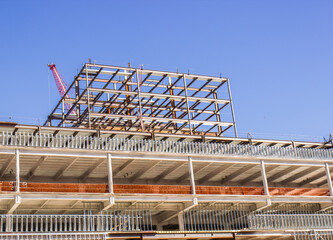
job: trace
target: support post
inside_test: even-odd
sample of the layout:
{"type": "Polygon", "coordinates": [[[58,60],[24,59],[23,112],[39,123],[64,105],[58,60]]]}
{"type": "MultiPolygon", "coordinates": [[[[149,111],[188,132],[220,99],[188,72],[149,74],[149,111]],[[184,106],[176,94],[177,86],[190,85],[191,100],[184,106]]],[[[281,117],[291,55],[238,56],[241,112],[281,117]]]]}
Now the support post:
{"type": "Polygon", "coordinates": [[[17,193],[20,192],[20,153],[18,149],[15,150],[16,162],[16,187],[15,189],[17,193]]]}
{"type": "Polygon", "coordinates": [[[144,132],[145,132],[144,123],[142,114],[142,110],[141,95],[141,85],[138,73],[138,69],[135,74],[136,74],[137,87],[138,95],[138,99],[139,107],[138,111],[139,111],[137,115],[139,116],[139,119],[141,127],[141,131],[144,132]]]}
{"type": "MultiPolygon", "coordinates": [[[[75,95],[77,103],[79,100],[80,94],[80,89],[79,87],[80,83],[78,79],[76,77],[75,82],[75,95]]],[[[77,120],[79,119],[80,115],[80,105],[78,102],[76,106],[76,116],[77,120]]]]}
{"type": "Polygon", "coordinates": [[[183,75],[184,89],[185,93],[186,103],[188,118],[188,123],[190,131],[191,136],[192,135],[192,131],[191,118],[190,112],[189,107],[190,109],[189,104],[188,98],[187,85],[185,75],[184,73],[183,75]]]}
{"type": "MultiPolygon", "coordinates": [[[[219,104],[216,102],[214,103],[215,107],[215,112],[216,120],[217,122],[221,122],[221,118],[220,113],[218,110],[219,110],[219,104]]],[[[221,136],[223,132],[222,131],[222,127],[220,126],[218,126],[218,130],[219,136],[221,136]]],[[[217,94],[215,89],[213,93],[214,99],[218,99],[217,94]]]]}
{"type": "Polygon", "coordinates": [[[65,123],[64,125],[65,113],[65,106],[64,99],[62,99],[62,104],[61,102],[62,110],[62,127],[64,127],[65,123]]]}
{"type": "Polygon", "coordinates": [[[328,185],[330,192],[330,196],[333,196],[333,190],[332,181],[329,168],[328,163],[325,163],[325,168],[327,180],[328,185]]]}
{"type": "Polygon", "coordinates": [[[227,79],[228,92],[229,96],[230,103],[232,114],[233,121],[233,125],[234,129],[235,137],[238,138],[237,130],[236,125],[236,123],[234,111],[232,100],[231,92],[230,88],[229,79],[227,79]]]}
{"type": "Polygon", "coordinates": [[[179,213],[178,214],[178,219],[179,231],[184,231],[185,230],[184,223],[183,214],[185,213],[181,212],[179,213]]]}
{"type": "MultiPolygon", "coordinates": [[[[264,193],[266,196],[270,196],[268,185],[267,177],[266,175],[265,164],[263,160],[260,161],[261,169],[261,173],[263,184],[264,189],[264,193]]],[[[270,206],[271,204],[271,199],[268,198],[266,202],[266,205],[259,208],[256,210],[258,211],[270,206]]]]}
{"type": "Polygon", "coordinates": [[[260,161],[261,169],[261,174],[263,183],[264,191],[265,195],[268,196],[269,196],[268,182],[267,180],[265,168],[264,161],[262,160],[260,161]]]}
{"type": "Polygon", "coordinates": [[[89,87],[88,72],[88,66],[89,65],[85,64],[85,68],[86,80],[87,96],[87,101],[88,117],[88,122],[89,128],[91,128],[91,124],[90,111],[91,113],[90,104],[90,94],[89,87]]]}
{"type": "Polygon", "coordinates": [[[189,173],[190,178],[191,190],[192,195],[195,195],[196,194],[195,183],[194,175],[193,171],[193,167],[192,158],[190,157],[188,157],[189,173]]]}
{"type": "Polygon", "coordinates": [[[112,168],[111,155],[109,152],[107,155],[108,174],[108,183],[109,193],[112,194],[114,193],[113,186],[113,175],[112,168]]]}

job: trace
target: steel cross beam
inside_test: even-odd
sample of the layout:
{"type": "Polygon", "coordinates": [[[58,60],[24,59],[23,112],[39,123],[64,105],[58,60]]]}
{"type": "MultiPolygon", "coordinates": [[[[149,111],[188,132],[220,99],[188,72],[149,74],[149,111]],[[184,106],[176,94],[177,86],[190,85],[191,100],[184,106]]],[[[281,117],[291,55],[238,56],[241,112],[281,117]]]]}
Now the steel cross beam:
{"type": "MultiPolygon", "coordinates": [[[[69,92],[71,88],[72,88],[75,83],[75,79],[70,86],[68,88],[66,92],[59,101],[58,103],[49,116],[52,116],[56,111],[61,104],[62,103],[69,92]]],[[[46,126],[49,121],[49,119],[47,119],[44,123],[43,125],[46,126]]],[[[83,66],[80,72],[82,72],[85,67],[86,66],[83,66]]]]}
{"type": "MultiPolygon", "coordinates": [[[[103,87],[102,89],[106,89],[107,87],[117,75],[119,71],[119,70],[118,68],[112,76],[103,87]]],[[[103,94],[103,92],[99,92],[96,96],[93,101],[93,103],[94,105],[103,94]]]]}
{"type": "MultiPolygon", "coordinates": [[[[95,77],[91,80],[90,80],[88,85],[87,88],[85,88],[79,97],[67,112],[65,116],[64,115],[64,119],[62,119],[58,125],[59,126],[57,127],[62,126],[63,121],[64,121],[74,109],[87,91],[88,89],[88,87],[92,86],[93,82],[94,82],[98,75],[102,70],[104,68],[100,68],[100,69],[97,73],[95,77]]],[[[74,81],[75,83],[75,80],[74,81]]]]}
{"type": "MultiPolygon", "coordinates": [[[[110,102],[110,105],[104,109],[104,107],[101,108],[99,112],[101,113],[104,112],[108,111],[111,107],[114,102],[118,99],[121,94],[121,90],[118,94],[113,96],[113,98],[111,98],[109,102],[110,102]]],[[[136,71],[133,71],[131,75],[125,80],[119,89],[120,90],[131,80],[136,73],[136,71]]],[[[96,119],[95,122],[97,121],[96,119]]]]}

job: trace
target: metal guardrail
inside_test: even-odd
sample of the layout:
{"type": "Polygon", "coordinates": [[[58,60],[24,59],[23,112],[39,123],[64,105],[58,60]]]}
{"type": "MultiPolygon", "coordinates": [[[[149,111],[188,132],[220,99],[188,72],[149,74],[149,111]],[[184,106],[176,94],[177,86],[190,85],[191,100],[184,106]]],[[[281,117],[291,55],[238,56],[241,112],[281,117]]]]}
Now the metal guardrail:
{"type": "Polygon", "coordinates": [[[296,230],[303,231],[311,229],[313,230],[320,229],[327,230],[333,228],[333,211],[328,210],[324,212],[320,212],[316,204],[305,206],[295,204],[291,204],[280,207],[276,206],[272,206],[270,209],[257,212],[255,206],[252,204],[236,204],[216,203],[213,205],[199,204],[197,206],[182,213],[184,225],[184,229],[187,231],[211,231],[234,230],[249,230],[253,231],[272,230],[296,230]]]}
{"type": "MultiPolygon", "coordinates": [[[[248,230],[254,231],[267,230],[280,230],[305,231],[322,229],[328,231],[332,229],[333,223],[333,214],[324,213],[316,214],[267,214],[253,215],[252,209],[244,206],[229,207],[222,205],[206,207],[201,206],[182,213],[184,226],[185,231],[195,232],[199,231],[248,230]]],[[[2,234],[9,233],[71,233],[75,232],[88,233],[111,232],[134,232],[151,231],[154,229],[150,210],[129,210],[123,209],[118,212],[96,215],[36,215],[32,214],[28,215],[13,214],[9,215],[0,215],[0,240],[2,234]]]]}
{"type": "Polygon", "coordinates": [[[332,230],[328,231],[322,230],[316,230],[312,231],[308,231],[294,232],[294,240],[332,240],[333,238],[333,232],[332,230]]]}
{"type": "Polygon", "coordinates": [[[292,229],[290,230],[297,229],[332,229],[333,223],[333,214],[262,214],[258,215],[249,215],[248,217],[249,229],[254,230],[273,230],[271,229],[277,230],[282,229],[280,230],[292,229]]]}
{"type": "Polygon", "coordinates": [[[251,205],[245,204],[241,204],[238,206],[230,206],[230,204],[215,204],[212,206],[204,206],[200,203],[198,206],[183,213],[184,230],[189,231],[211,231],[234,230],[240,230],[248,228],[248,221],[247,216],[250,212],[254,210],[253,206],[251,210],[251,205]]]}
{"type": "Polygon", "coordinates": [[[75,232],[77,233],[16,233],[4,234],[0,234],[0,240],[58,240],[62,239],[71,240],[88,240],[86,239],[102,240],[111,239],[108,235],[108,233],[79,233],[75,232]]]}
{"type": "Polygon", "coordinates": [[[90,215],[15,215],[0,215],[0,232],[95,232],[106,231],[110,232],[143,231],[148,231],[152,230],[151,212],[147,210],[123,210],[112,214],[90,215]]]}
{"type": "Polygon", "coordinates": [[[126,151],[149,152],[167,153],[190,154],[241,156],[271,158],[306,159],[316,159],[333,160],[333,149],[313,149],[284,147],[264,146],[242,145],[219,143],[182,142],[172,141],[166,141],[139,139],[129,139],[117,138],[82,136],[63,135],[41,134],[34,135],[30,133],[19,133],[13,134],[6,132],[0,132],[0,145],[9,146],[43,147],[56,148],[79,149],[104,150],[109,151],[126,151]]]}

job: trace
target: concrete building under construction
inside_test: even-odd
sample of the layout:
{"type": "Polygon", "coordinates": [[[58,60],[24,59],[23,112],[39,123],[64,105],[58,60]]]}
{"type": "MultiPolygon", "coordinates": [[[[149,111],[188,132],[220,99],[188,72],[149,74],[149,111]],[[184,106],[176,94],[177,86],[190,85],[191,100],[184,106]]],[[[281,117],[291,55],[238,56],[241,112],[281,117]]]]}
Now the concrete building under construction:
{"type": "Polygon", "coordinates": [[[333,165],[332,140],[324,142],[308,142],[238,138],[228,78],[148,70],[139,68],[109,66],[86,63],[42,126],[26,125],[3,121],[0,126],[0,212],[0,239],[245,239],[333,239],[333,189],[330,171],[333,165]]]}

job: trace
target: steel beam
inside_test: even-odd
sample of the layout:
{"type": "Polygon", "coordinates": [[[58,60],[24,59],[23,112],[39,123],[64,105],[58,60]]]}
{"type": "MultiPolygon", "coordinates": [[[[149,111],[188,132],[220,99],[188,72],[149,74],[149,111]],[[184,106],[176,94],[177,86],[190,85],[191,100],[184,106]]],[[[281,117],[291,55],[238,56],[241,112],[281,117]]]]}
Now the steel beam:
{"type": "Polygon", "coordinates": [[[235,178],[257,166],[258,165],[251,165],[245,166],[236,171],[231,174],[226,176],[221,180],[221,184],[226,184],[235,178]]]}
{"type": "MultiPolygon", "coordinates": [[[[257,178],[261,177],[261,171],[259,171],[255,173],[246,178],[241,181],[241,184],[244,185],[247,183],[251,182],[251,181],[256,179],[257,178]]],[[[272,165],[265,167],[266,173],[266,174],[271,171],[272,171],[280,166],[278,165],[272,165]]]]}
{"type": "Polygon", "coordinates": [[[91,173],[105,162],[105,157],[104,159],[100,159],[87,170],[84,174],[80,176],[80,181],[84,181],[88,178],[91,173]]]}
{"type": "Polygon", "coordinates": [[[182,167],[187,163],[185,162],[179,162],[175,163],[172,167],[170,167],[161,173],[161,174],[154,178],[154,182],[156,183],[160,181],[160,180],[164,178],[168,175],[182,167]]]}
{"type": "Polygon", "coordinates": [[[134,163],[135,160],[133,159],[131,159],[127,161],[123,164],[117,168],[115,170],[113,174],[113,177],[115,177],[118,173],[122,171],[127,167],[133,163],[134,163]]]}
{"type": "Polygon", "coordinates": [[[7,160],[7,161],[4,165],[1,170],[0,177],[0,179],[2,179],[4,175],[5,175],[9,168],[13,163],[16,158],[16,157],[14,154],[12,157],[11,156],[9,160],[7,160]]]}
{"type": "Polygon", "coordinates": [[[8,209],[7,214],[13,214],[18,207],[21,203],[21,197],[18,195],[16,195],[14,199],[8,209]]]}
{"type": "Polygon", "coordinates": [[[312,173],[318,169],[320,168],[318,167],[310,167],[306,169],[288,178],[287,178],[281,182],[282,185],[286,185],[298,179],[306,176],[307,175],[312,173]]]}
{"type": "Polygon", "coordinates": [[[326,172],[321,172],[303,181],[299,184],[300,186],[301,187],[317,180],[322,178],[326,177],[326,172]]]}
{"type": "Polygon", "coordinates": [[[26,179],[29,180],[33,177],[35,173],[38,169],[48,157],[49,156],[42,156],[38,161],[31,169],[28,174],[27,173],[26,179]]]}
{"type": "Polygon", "coordinates": [[[293,166],[289,167],[269,177],[268,176],[268,180],[267,178],[268,182],[273,182],[275,180],[285,176],[287,174],[297,169],[299,167],[297,166],[293,166]]]}
{"type": "MultiPolygon", "coordinates": [[[[194,175],[195,175],[212,165],[214,163],[202,163],[201,165],[193,170],[194,175]]],[[[180,183],[185,180],[190,176],[188,172],[185,173],[175,181],[178,183],[180,183]]]]}
{"type": "Polygon", "coordinates": [[[134,182],[144,174],[147,172],[151,171],[152,169],[160,163],[163,161],[155,161],[155,162],[150,165],[151,166],[145,167],[143,168],[133,175],[133,177],[131,177],[130,181],[133,182],[134,182]]]}
{"type": "Polygon", "coordinates": [[[234,163],[226,163],[228,164],[224,164],[221,166],[216,168],[215,170],[211,171],[211,172],[200,179],[198,180],[199,184],[203,184],[207,182],[212,178],[216,176],[218,174],[229,169],[230,168],[236,164],[234,163]]]}
{"type": "Polygon", "coordinates": [[[75,157],[72,159],[68,160],[66,164],[55,174],[54,178],[55,180],[59,180],[68,169],[79,159],[79,157],[75,157]]]}

